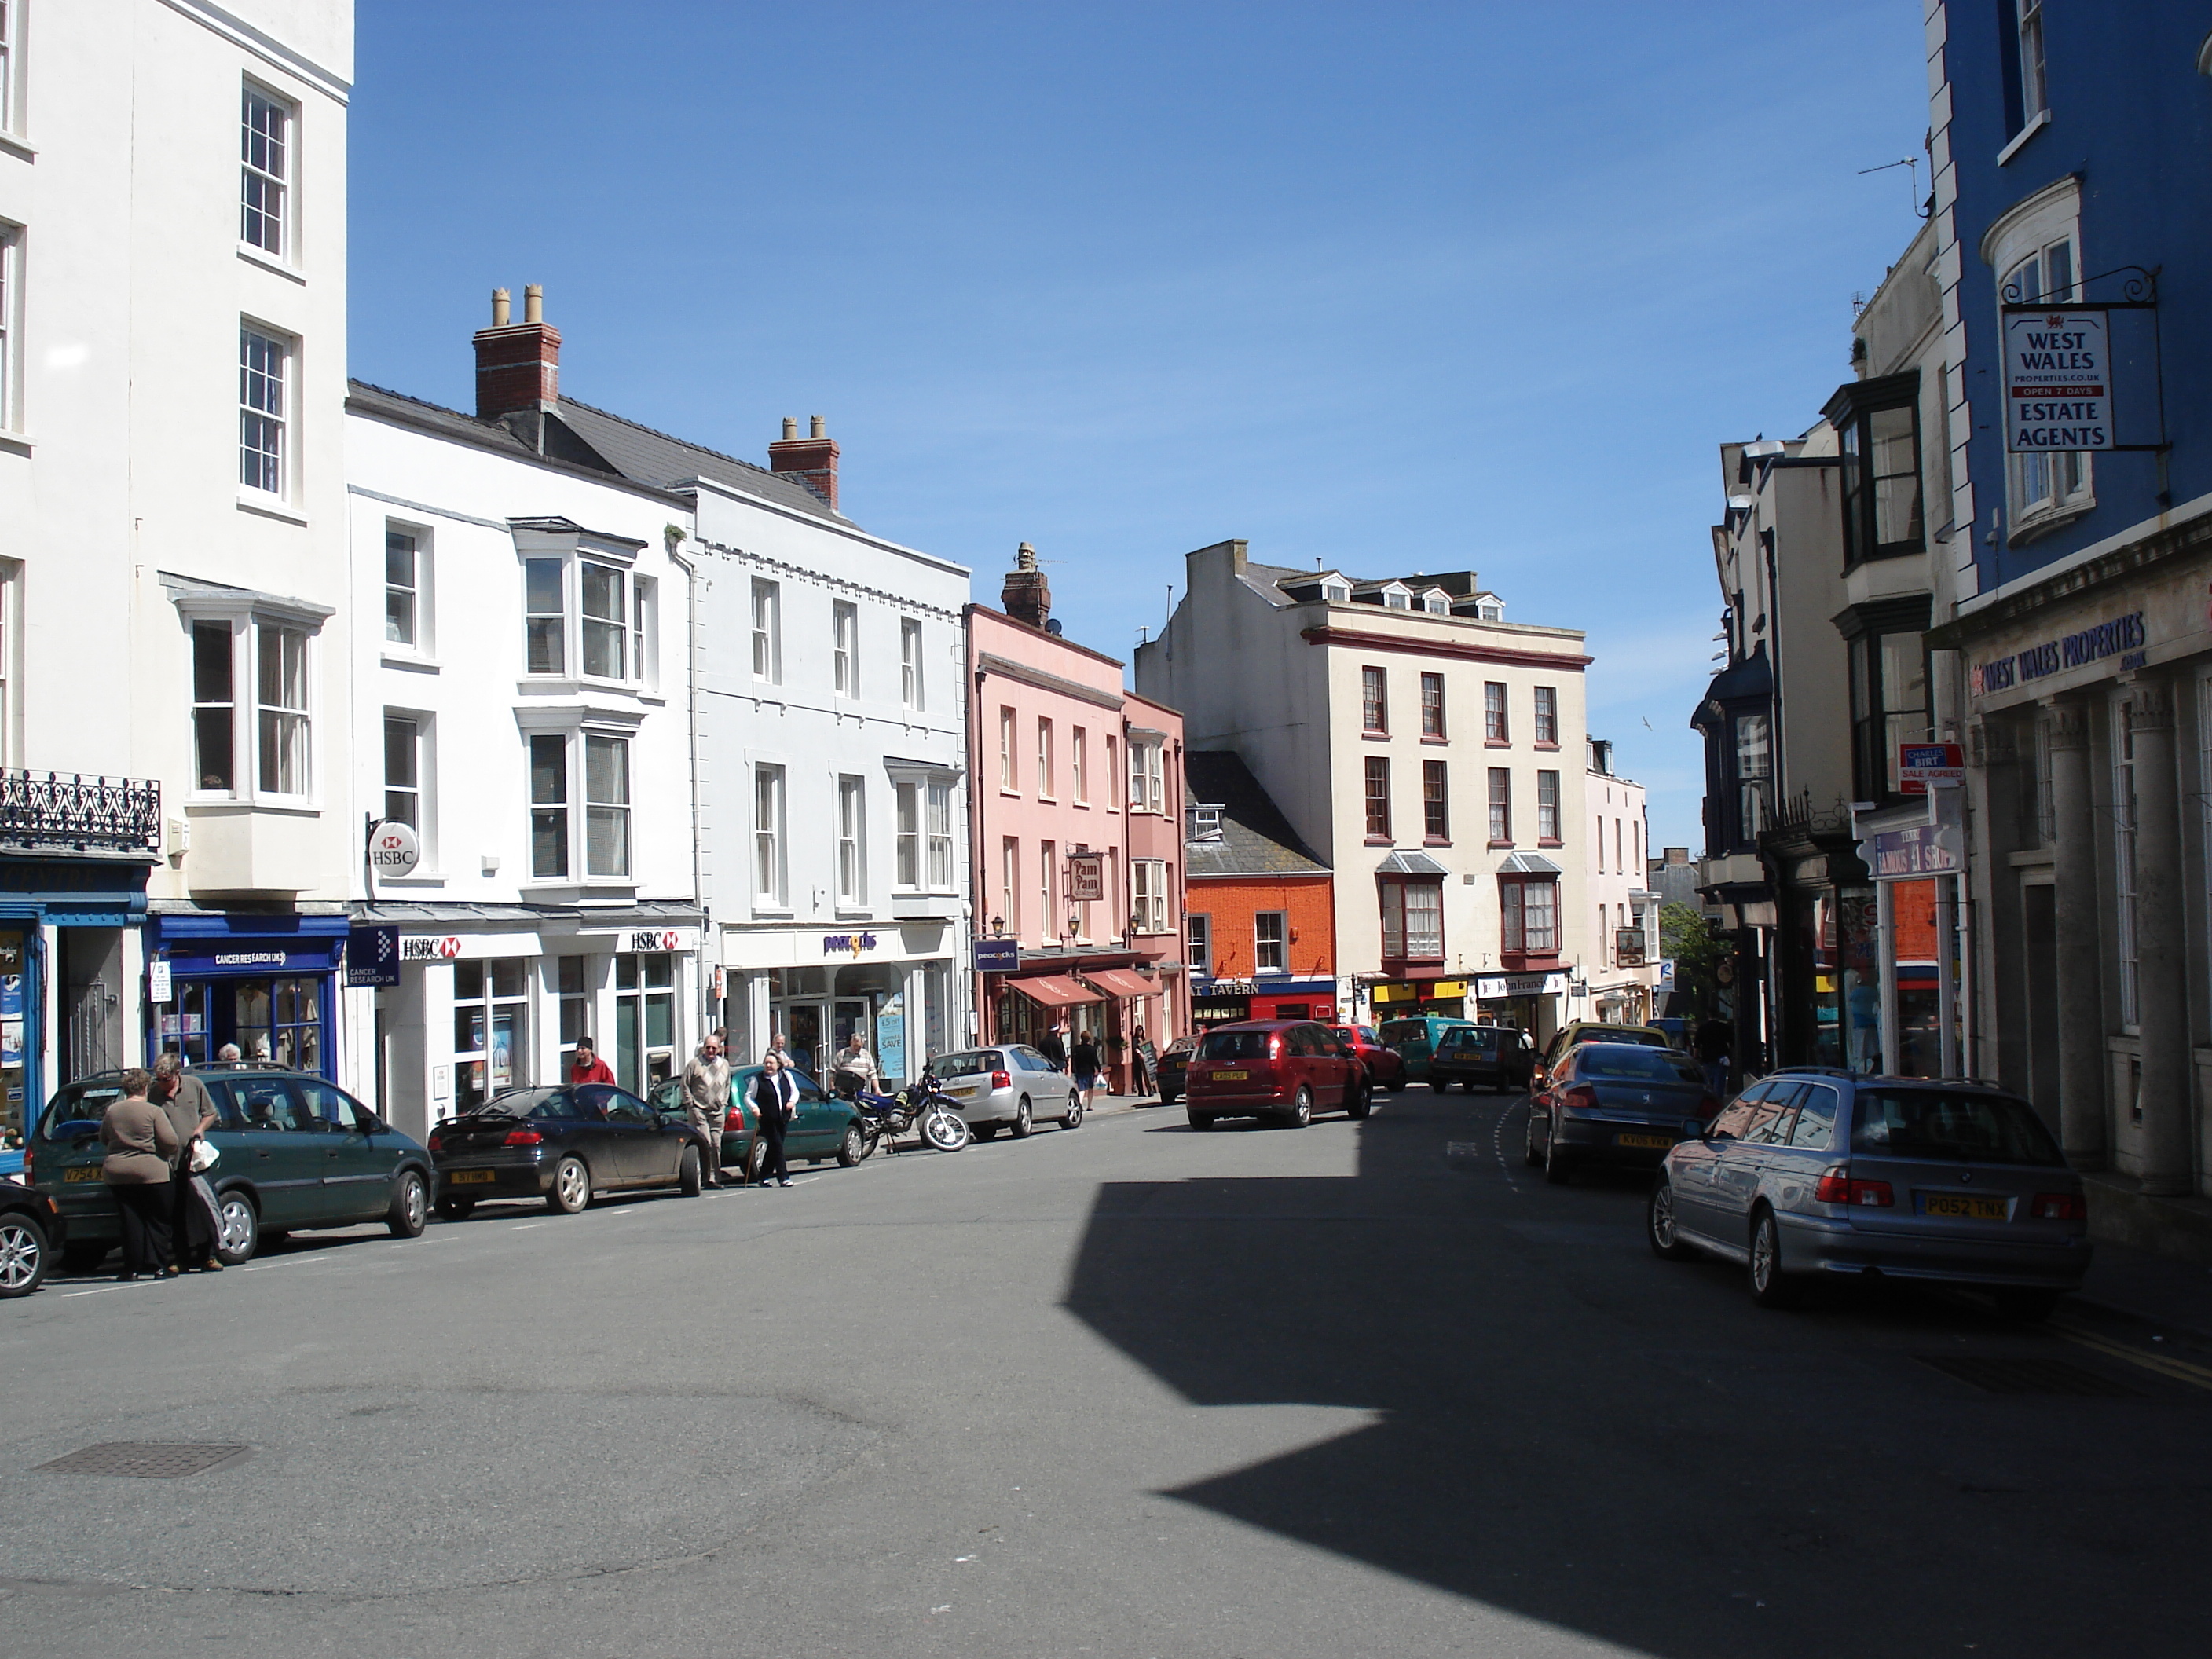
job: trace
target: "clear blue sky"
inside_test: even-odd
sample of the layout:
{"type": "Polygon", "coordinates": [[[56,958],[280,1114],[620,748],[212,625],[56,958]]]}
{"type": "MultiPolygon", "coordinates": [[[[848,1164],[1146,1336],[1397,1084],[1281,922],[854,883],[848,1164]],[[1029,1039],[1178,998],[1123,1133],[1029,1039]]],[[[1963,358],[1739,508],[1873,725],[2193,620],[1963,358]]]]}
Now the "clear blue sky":
{"type": "Polygon", "coordinates": [[[1071,637],[1125,658],[1194,548],[1235,535],[1266,562],[1379,574],[1474,568],[1507,599],[1509,617],[1588,630],[1592,731],[1617,738],[1619,767],[1650,786],[1654,841],[1699,846],[1700,751],[1685,723],[1706,676],[1717,610],[1707,529],[1721,510],[1718,442],[1802,431],[1848,369],[1852,295],[1871,292],[1917,228],[1905,169],[1861,178],[1856,170],[1920,153],[1927,112],[1919,0],[1700,4],[799,5],[668,0],[506,6],[362,0],[352,132],[352,374],[465,409],[490,288],[544,283],[568,394],[757,461],[785,416],[824,415],[841,445],[844,508],[873,532],[970,563],[989,604],[1018,541],[1037,545],[1071,637]]]}

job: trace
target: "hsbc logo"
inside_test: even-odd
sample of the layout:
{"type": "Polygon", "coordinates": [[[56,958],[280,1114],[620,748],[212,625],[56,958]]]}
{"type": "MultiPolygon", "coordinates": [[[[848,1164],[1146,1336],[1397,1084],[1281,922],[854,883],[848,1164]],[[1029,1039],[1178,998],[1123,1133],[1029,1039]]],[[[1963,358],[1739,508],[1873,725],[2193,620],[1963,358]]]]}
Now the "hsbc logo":
{"type": "Polygon", "coordinates": [[[401,960],[412,962],[449,961],[459,957],[463,940],[458,936],[438,936],[416,935],[402,937],[400,943],[401,960]]]}
{"type": "Polygon", "coordinates": [[[676,951],[681,944],[681,935],[677,930],[648,930],[634,932],[629,936],[629,951],[634,953],[658,953],[676,951]]]}

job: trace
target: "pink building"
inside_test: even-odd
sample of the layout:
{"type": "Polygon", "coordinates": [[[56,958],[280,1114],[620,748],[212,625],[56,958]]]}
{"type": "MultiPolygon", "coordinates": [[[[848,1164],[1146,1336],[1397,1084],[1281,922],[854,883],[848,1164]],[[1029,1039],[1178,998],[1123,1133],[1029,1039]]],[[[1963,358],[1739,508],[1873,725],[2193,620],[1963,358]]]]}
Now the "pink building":
{"type": "Polygon", "coordinates": [[[1137,1029],[1158,1048],[1188,1029],[1188,989],[1181,958],[1184,919],[1182,720],[1173,710],[1122,690],[1122,663],[1063,638],[1049,620],[1050,591],[1026,543],[1003,591],[1004,612],[972,604],[966,608],[970,702],[970,840],[977,957],[976,1000],[982,1042],[1033,1042],[1061,1012],[1098,1042],[1113,1091],[1127,1091],[1137,1029]]]}

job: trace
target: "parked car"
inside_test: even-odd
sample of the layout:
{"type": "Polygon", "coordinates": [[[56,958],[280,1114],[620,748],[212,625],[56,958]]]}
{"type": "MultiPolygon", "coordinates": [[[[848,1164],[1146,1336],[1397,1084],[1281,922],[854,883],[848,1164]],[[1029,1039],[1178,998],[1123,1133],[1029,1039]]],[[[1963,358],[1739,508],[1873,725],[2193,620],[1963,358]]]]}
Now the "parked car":
{"type": "Polygon", "coordinates": [[[1409,1080],[1426,1081],[1429,1064],[1437,1042],[1447,1030],[1475,1024],[1467,1019],[1441,1016],[1424,1015],[1387,1020],[1377,1025],[1379,1041],[1399,1053],[1409,1080]]]}
{"type": "Polygon", "coordinates": [[[1404,1091],[1408,1081],[1405,1062],[1397,1051],[1383,1043],[1375,1028],[1347,1025],[1330,1028],[1334,1037],[1351,1048],[1366,1066],[1370,1087],[1380,1086],[1393,1093],[1404,1091]]]}
{"type": "Polygon", "coordinates": [[[2083,1184],[2029,1103],[1987,1085],[1909,1078],[1859,1076],[1826,1068],[1786,1068],[1750,1085],[1698,1137],[1669,1151],[1648,1206],[1648,1237],[1654,1251],[1673,1260],[1706,1253],[1745,1264],[1754,1298],[1766,1306],[1788,1305],[1812,1274],[1884,1275],[1990,1289],[2002,1311],[2030,1320],[2046,1316],[2063,1292],[2080,1287],[2091,1260],[2083,1184]]]}
{"type": "Polygon", "coordinates": [[[1155,1079],[1161,1103],[1172,1104],[1186,1092],[1188,1066],[1199,1041],[1196,1036],[1185,1036],[1175,1040],[1159,1056],[1155,1070],[1155,1079]]]}
{"type": "Polygon", "coordinates": [[[957,1052],[937,1058],[931,1064],[943,1093],[952,1099],[978,1139],[991,1140],[1003,1127],[1017,1139],[1029,1136],[1039,1115],[1054,1118],[1063,1128],[1079,1128],[1084,1119],[1084,1105],[1070,1076],[1059,1071],[1036,1049],[1024,1045],[1012,1044],[957,1052]]]}
{"type": "Polygon", "coordinates": [[[1540,1085],[1561,1055],[1577,1043],[1587,1042],[1633,1044],[1666,1049],[1677,1047],[1669,1034],[1656,1027],[1615,1024],[1593,1021],[1575,1021],[1562,1028],[1547,1045],[1535,1069],[1535,1081],[1540,1085]]]}
{"type": "MultiPolygon", "coordinates": [[[[799,1086],[798,1112],[786,1134],[787,1161],[819,1163],[832,1156],[848,1168],[866,1159],[876,1146],[849,1103],[823,1091],[806,1073],[789,1067],[799,1086]]],[[[757,1133],[757,1115],[750,1097],[751,1086],[761,1068],[755,1065],[732,1067],[721,1146],[721,1168],[726,1172],[740,1174],[746,1181],[758,1181],[768,1148],[757,1133]]],[[[678,1077],[657,1085],[650,1098],[656,1109],[687,1121],[678,1077]]]]}
{"type": "Polygon", "coordinates": [[[1341,1109],[1355,1120],[1368,1116],[1370,1103],[1366,1069],[1352,1050],[1323,1026],[1315,1022],[1276,1020],[1238,1023],[1214,1027],[1203,1035],[1188,1071],[1188,1114],[1192,1129],[1208,1130],[1222,1116],[1276,1117],[1292,1127],[1305,1127],[1316,1110],[1341,1109]]]}
{"type": "Polygon", "coordinates": [[[0,1178],[0,1300],[27,1296],[40,1287],[57,1255],[66,1248],[67,1224],[57,1200],[23,1182],[0,1178]]]}
{"type": "Polygon", "coordinates": [[[1432,1090],[1441,1092],[1457,1084],[1471,1093],[1474,1089],[1519,1091],[1529,1087],[1536,1060],[1534,1046],[1526,1033],[1513,1027],[1469,1025],[1455,1027],[1445,1032],[1430,1061],[1428,1081],[1432,1090]]]}
{"type": "Polygon", "coordinates": [[[1654,1169],[1680,1139],[1698,1136],[1722,1106],[1707,1091],[1699,1067],[1686,1055],[1638,1045],[1585,1042],[1567,1050],[1540,1091],[1532,1095],[1524,1147],[1525,1162],[1544,1167],[1547,1182],[1565,1183],[1576,1168],[1588,1164],[1654,1169]]]}
{"type": "MultiPolygon", "coordinates": [[[[248,1062],[195,1068],[221,1119],[205,1137],[220,1156],[206,1175],[216,1193],[221,1227],[216,1254],[227,1265],[250,1260],[261,1242],[294,1231],[385,1221],[396,1237],[421,1234],[436,1188],[436,1174],[430,1152],[319,1075],[285,1067],[248,1062]]],[[[100,1119],[121,1090],[121,1072],[107,1072],[77,1080],[58,1091],[41,1115],[27,1152],[27,1176],[57,1200],[68,1225],[63,1261],[73,1272],[90,1271],[120,1240],[116,1206],[101,1176],[100,1119]]]]}
{"type": "MultiPolygon", "coordinates": [[[[757,1067],[743,1068],[746,1073],[741,1085],[738,1069],[732,1072],[730,1100],[726,1109],[720,1147],[720,1168],[726,1172],[740,1179],[754,1179],[766,1148],[757,1142],[756,1113],[747,1099],[744,1085],[748,1085],[757,1067]]],[[[683,1097],[680,1076],[665,1079],[654,1086],[647,1098],[655,1110],[689,1121],[683,1097]]]]}

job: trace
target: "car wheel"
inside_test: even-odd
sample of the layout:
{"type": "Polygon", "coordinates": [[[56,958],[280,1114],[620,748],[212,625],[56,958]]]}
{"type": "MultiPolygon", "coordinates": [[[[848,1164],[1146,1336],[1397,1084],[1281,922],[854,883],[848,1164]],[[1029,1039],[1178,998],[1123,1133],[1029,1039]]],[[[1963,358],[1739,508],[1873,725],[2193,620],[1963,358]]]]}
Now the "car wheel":
{"type": "MultiPolygon", "coordinates": [[[[257,1210],[252,1200],[242,1191],[234,1189],[222,1194],[216,1201],[220,1230],[216,1249],[216,1258],[226,1266],[235,1266],[253,1258],[262,1240],[257,1210]]],[[[271,1238],[282,1237],[272,1233],[271,1238]]]]}
{"type": "Polygon", "coordinates": [[[32,1217],[20,1213],[0,1217],[0,1298],[13,1298],[29,1295],[39,1288],[49,1268],[50,1253],[45,1231],[32,1217]]]}
{"type": "Polygon", "coordinates": [[[1189,1109],[1187,1114],[1189,1128],[1194,1131],[1204,1132],[1213,1130],[1216,1121],[1214,1114],[1189,1109]]]}
{"type": "Polygon", "coordinates": [[[425,1229],[428,1210],[428,1187],[422,1174],[416,1170],[403,1170],[396,1182],[386,1218],[387,1228],[393,1237],[410,1238],[420,1237],[425,1229]]]}
{"type": "Polygon", "coordinates": [[[106,1257],[112,1247],[103,1243],[85,1243],[66,1245],[62,1253],[62,1261],[64,1270],[71,1273],[88,1273],[96,1269],[106,1257]]]}
{"type": "Polygon", "coordinates": [[[976,1140],[987,1142],[995,1139],[1000,1126],[994,1124],[973,1126],[973,1133],[976,1140]]]}
{"type": "Polygon", "coordinates": [[[551,1188],[545,1200],[548,1207],[553,1213],[576,1214],[588,1207],[592,1198],[591,1176],[587,1167],[580,1158],[572,1154],[562,1157],[556,1167],[551,1188]]]}
{"type": "Polygon", "coordinates": [[[1402,1073],[1385,1085],[1388,1091],[1395,1094],[1403,1092],[1407,1085],[1407,1079],[1402,1073]]]}
{"type": "Polygon", "coordinates": [[[1671,1184],[1662,1175],[1656,1182],[1647,1206],[1647,1238],[1655,1254],[1667,1260],[1683,1261],[1693,1259],[1698,1254],[1695,1249],[1681,1240],[1677,1231],[1671,1184]]]}
{"type": "Polygon", "coordinates": [[[694,1197],[701,1195],[704,1187],[702,1154],[696,1146],[686,1146],[681,1156],[678,1175],[678,1187],[683,1196],[694,1197]]]}
{"type": "Polygon", "coordinates": [[[476,1200],[459,1197],[441,1196],[435,1204],[436,1212],[445,1219],[458,1221],[465,1218],[471,1213],[476,1206],[476,1200]]]}
{"type": "Polygon", "coordinates": [[[1300,1085],[1294,1096],[1289,1113],[1284,1121],[1286,1127],[1302,1129],[1310,1125],[1313,1113],[1313,1102],[1310,1089],[1304,1085],[1300,1085]]]}
{"type": "Polygon", "coordinates": [[[1543,1165],[1545,1178],[1547,1183],[1555,1185],[1566,1184],[1572,1175],[1571,1161],[1560,1147],[1555,1133],[1547,1132],[1544,1152],[1543,1165]]]}
{"type": "Polygon", "coordinates": [[[1160,1101],[1163,1105],[1171,1105],[1182,1098],[1179,1092],[1163,1087],[1160,1092],[1160,1101]]]}
{"type": "Polygon", "coordinates": [[[836,1156],[838,1164],[846,1168],[856,1167],[868,1154],[867,1138],[858,1123],[849,1124],[841,1142],[836,1156]]]}
{"type": "Polygon", "coordinates": [[[1015,1118],[1011,1127],[1012,1136],[1017,1139],[1028,1138],[1032,1132],[1033,1127],[1031,1102],[1025,1095],[1019,1100],[1015,1118]]]}
{"type": "Polygon", "coordinates": [[[1353,1085],[1348,1090],[1345,1107],[1347,1116],[1353,1121],[1364,1120],[1369,1116],[1371,1109],[1371,1085],[1362,1082],[1353,1085]]]}
{"type": "Polygon", "coordinates": [[[1993,1294],[1998,1313],[2005,1318],[2028,1322],[2039,1322],[2049,1318],[2056,1309],[2062,1292],[2050,1288],[2015,1287],[1999,1289],[1993,1294]]]}
{"type": "Polygon", "coordinates": [[[1524,1128],[1524,1164],[1530,1168],[1539,1167],[1543,1162],[1543,1155],[1537,1146],[1534,1136],[1535,1116],[1532,1110],[1524,1128]]]}
{"type": "Polygon", "coordinates": [[[767,1146],[764,1138],[757,1138],[751,1145],[745,1159],[744,1167],[746,1181],[756,1184],[762,1180],[767,1159],[767,1146]]]}
{"type": "Polygon", "coordinates": [[[1778,1224],[1771,1211],[1762,1208],[1754,1218],[1750,1247],[1749,1282],[1753,1300],[1762,1307],[1779,1309],[1795,1306],[1798,1299],[1797,1288],[1791,1277],[1782,1270],[1778,1224]]]}
{"type": "Polygon", "coordinates": [[[1079,1095],[1071,1092],[1068,1102],[1068,1109],[1060,1121],[1062,1127],[1068,1129],[1078,1129],[1082,1126],[1085,1116],[1085,1107],[1079,1095]]]}

